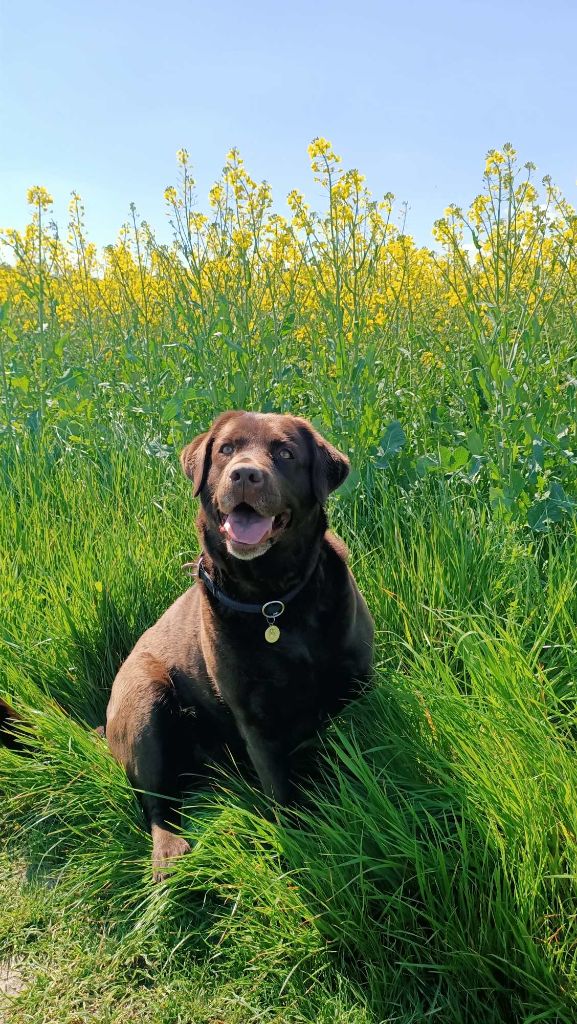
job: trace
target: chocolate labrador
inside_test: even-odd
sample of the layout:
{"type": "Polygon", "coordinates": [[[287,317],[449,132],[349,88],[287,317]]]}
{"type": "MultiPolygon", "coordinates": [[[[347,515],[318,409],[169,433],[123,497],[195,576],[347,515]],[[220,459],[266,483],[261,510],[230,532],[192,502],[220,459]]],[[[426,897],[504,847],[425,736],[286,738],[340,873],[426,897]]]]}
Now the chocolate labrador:
{"type": "Polygon", "coordinates": [[[370,677],[373,633],[372,619],[347,564],[347,551],[342,541],[328,531],[324,505],[329,494],[343,482],[349,470],[349,461],[305,420],[294,416],[228,411],[218,417],[210,429],[193,440],[181,453],[182,466],[202,504],[197,522],[202,548],[196,584],[185,592],[139,640],[115,678],[107,711],[106,735],[113,755],[123,764],[132,783],[139,791],[153,837],[153,872],[156,879],[164,877],[170,860],[190,849],[178,830],[176,808],[182,790],[227,748],[236,756],[248,755],[265,793],[285,804],[291,796],[290,769],[291,751],[364,687],[370,677]]]}

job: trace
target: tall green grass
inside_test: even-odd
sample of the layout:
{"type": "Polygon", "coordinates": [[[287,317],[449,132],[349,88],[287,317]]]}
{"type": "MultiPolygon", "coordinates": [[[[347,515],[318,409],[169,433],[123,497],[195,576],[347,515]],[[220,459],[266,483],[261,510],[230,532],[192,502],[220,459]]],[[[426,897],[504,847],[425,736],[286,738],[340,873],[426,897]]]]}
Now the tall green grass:
{"type": "Polygon", "coordinates": [[[362,487],[332,505],[332,521],[350,545],[353,567],[377,625],[375,689],[333,724],[322,740],[313,771],[308,763],[298,809],[271,814],[261,794],[232,768],[190,799],[186,827],[194,847],[165,885],[153,886],[149,878],[149,842],[135,797],[93,726],[101,722],[114,671],[140,633],[189,582],[179,567],[197,551],[189,489],[172,461],[155,457],[136,447],[102,449],[96,458],[43,447],[11,452],[5,460],[0,521],[3,615],[0,656],[4,690],[26,714],[27,757],[3,749],[0,756],[3,831],[11,856],[28,864],[24,918],[3,945],[39,957],[45,942],[37,916],[57,921],[53,965],[33,978],[18,1003],[22,1021],[83,1020],[74,993],[98,973],[94,944],[98,935],[107,982],[87,1000],[93,1020],[145,1020],[142,985],[152,988],[148,1008],[157,1020],[188,1020],[181,994],[203,992],[206,1017],[196,999],[190,1020],[343,1021],[574,1021],[576,1009],[575,964],[577,790],[575,680],[577,660],[577,565],[574,530],[538,538],[490,516],[481,500],[451,484],[428,479],[409,497],[403,496],[375,470],[366,470],[362,487]],[[63,920],[75,939],[70,978],[63,950],[63,920]],[[103,996],[107,985],[117,994],[115,1007],[103,996]],[[45,999],[54,1000],[53,1018],[45,1016],[45,999]]]}

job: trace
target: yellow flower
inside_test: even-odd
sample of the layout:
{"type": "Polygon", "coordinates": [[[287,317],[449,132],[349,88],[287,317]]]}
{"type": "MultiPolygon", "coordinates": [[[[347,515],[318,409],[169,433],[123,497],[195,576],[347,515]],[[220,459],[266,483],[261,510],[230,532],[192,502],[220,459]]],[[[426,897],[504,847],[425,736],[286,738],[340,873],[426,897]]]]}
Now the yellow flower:
{"type": "Polygon", "coordinates": [[[494,150],[490,150],[487,155],[485,169],[485,176],[490,175],[498,170],[500,166],[505,162],[505,156],[500,151],[494,150]]]}
{"type": "Polygon", "coordinates": [[[28,189],[27,194],[27,202],[31,205],[37,206],[41,209],[47,209],[53,202],[53,198],[43,186],[35,186],[28,189]]]}
{"type": "Polygon", "coordinates": [[[208,221],[208,219],[205,215],[198,212],[193,212],[189,214],[189,228],[199,233],[208,221]]]}
{"type": "Polygon", "coordinates": [[[427,368],[438,367],[436,366],[442,367],[442,364],[436,355],[432,351],[428,350],[421,353],[420,360],[423,366],[427,368]]]}
{"type": "Polygon", "coordinates": [[[338,163],[341,162],[341,158],[334,153],[331,143],[326,139],[322,137],[316,137],[310,144],[308,148],[309,157],[313,160],[318,157],[322,157],[329,160],[333,160],[338,163]]]}
{"type": "Polygon", "coordinates": [[[248,230],[240,229],[235,229],[232,234],[232,238],[234,243],[240,250],[245,251],[249,249],[252,241],[252,235],[248,230]]]}
{"type": "Polygon", "coordinates": [[[223,186],[219,183],[217,183],[210,189],[209,196],[209,202],[212,208],[216,208],[222,203],[225,194],[223,186]]]}
{"type": "Polygon", "coordinates": [[[334,151],[330,142],[323,137],[317,137],[311,143],[308,148],[309,156],[311,160],[311,166],[314,172],[324,177],[329,172],[334,172],[341,159],[334,151]]]}

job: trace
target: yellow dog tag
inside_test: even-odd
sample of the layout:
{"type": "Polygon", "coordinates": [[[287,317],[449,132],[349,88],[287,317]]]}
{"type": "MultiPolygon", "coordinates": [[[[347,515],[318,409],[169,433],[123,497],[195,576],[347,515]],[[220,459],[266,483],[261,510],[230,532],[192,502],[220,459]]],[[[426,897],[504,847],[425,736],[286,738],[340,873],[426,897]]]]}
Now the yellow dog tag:
{"type": "Polygon", "coordinates": [[[280,631],[279,627],[274,624],[268,626],[265,632],[265,639],[270,643],[276,643],[280,636],[280,631]]]}

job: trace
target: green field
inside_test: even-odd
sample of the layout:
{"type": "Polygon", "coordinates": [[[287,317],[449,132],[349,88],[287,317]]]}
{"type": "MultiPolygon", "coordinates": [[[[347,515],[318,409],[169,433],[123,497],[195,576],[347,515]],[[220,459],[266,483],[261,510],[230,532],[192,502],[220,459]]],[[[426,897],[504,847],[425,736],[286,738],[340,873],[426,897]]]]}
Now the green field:
{"type": "Polygon", "coordinates": [[[11,254],[1,270],[0,692],[24,713],[27,756],[0,749],[2,853],[0,881],[0,963],[17,969],[21,990],[0,1012],[18,1024],[140,1024],[422,1024],[573,1023],[577,1015],[577,441],[577,285],[575,213],[546,180],[539,193],[508,147],[488,158],[482,192],[466,215],[453,207],[437,226],[438,250],[421,250],[389,220],[390,198],[376,208],[357,172],[344,172],[322,139],[312,146],[313,169],[327,195],[326,210],[314,215],[293,195],[291,220],[280,223],[263,193],[233,157],[204,222],[189,210],[188,161],[180,154],[181,185],[167,196],[175,227],[174,246],[161,246],[134,213],[119,241],[100,257],[84,237],[80,203],[73,204],[69,242],[56,242],[47,225],[49,198],[33,189],[30,229],[5,235],[11,254]],[[223,409],[238,407],[303,414],[350,456],[354,472],[329,505],[332,525],[350,546],[351,564],[376,622],[376,687],[331,725],[319,748],[317,777],[304,782],[299,810],[270,809],[249,778],[220,774],[188,804],[187,831],[193,849],[164,884],[151,884],[149,839],[134,793],[93,728],[102,723],[112,678],[134,641],[190,582],[180,567],[198,554],[190,486],[179,470],[178,449],[223,409]]]}

